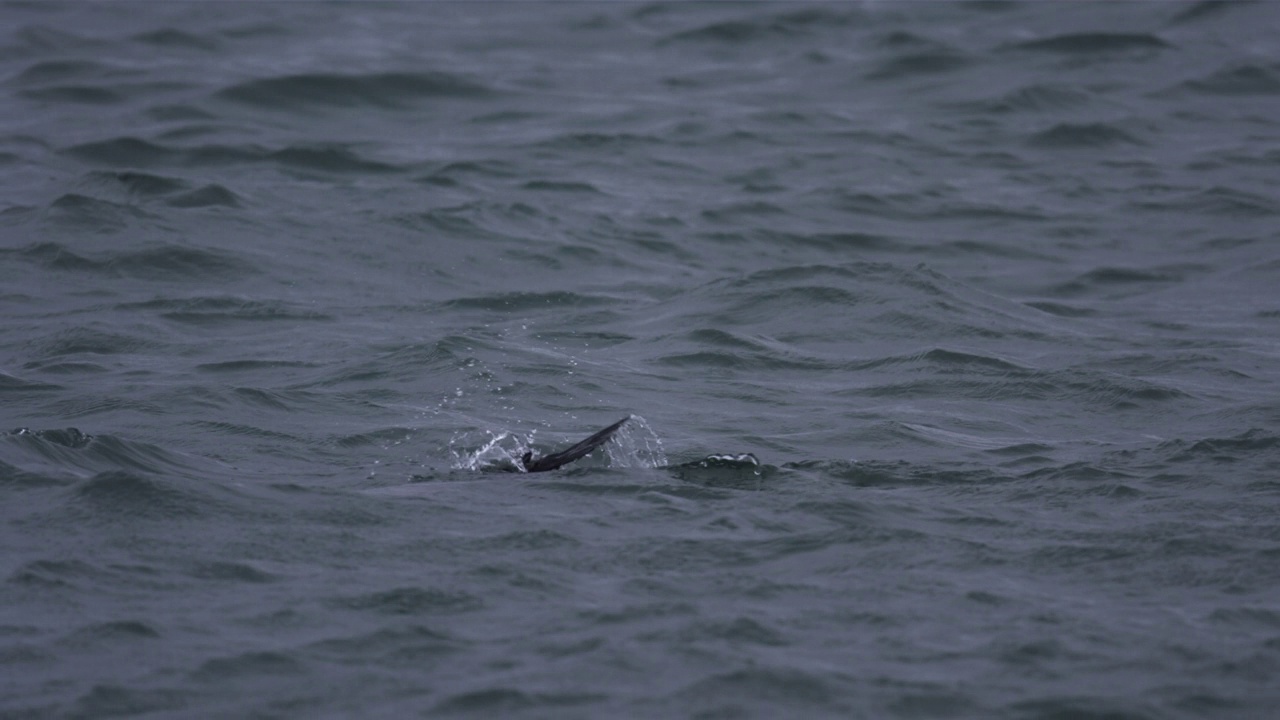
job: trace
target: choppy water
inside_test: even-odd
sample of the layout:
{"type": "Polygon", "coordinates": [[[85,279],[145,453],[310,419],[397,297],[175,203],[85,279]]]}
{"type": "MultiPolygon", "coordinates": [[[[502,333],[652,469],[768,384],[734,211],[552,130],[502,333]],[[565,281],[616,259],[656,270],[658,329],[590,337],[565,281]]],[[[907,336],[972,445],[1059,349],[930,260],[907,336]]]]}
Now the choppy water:
{"type": "Polygon", "coordinates": [[[28,3],[0,6],[0,424],[0,608],[0,716],[473,717],[1266,718],[1280,701],[1280,40],[1278,3],[417,4],[28,3]],[[545,453],[628,414],[641,416],[606,453],[547,475],[493,472],[530,446],[545,453]]]}

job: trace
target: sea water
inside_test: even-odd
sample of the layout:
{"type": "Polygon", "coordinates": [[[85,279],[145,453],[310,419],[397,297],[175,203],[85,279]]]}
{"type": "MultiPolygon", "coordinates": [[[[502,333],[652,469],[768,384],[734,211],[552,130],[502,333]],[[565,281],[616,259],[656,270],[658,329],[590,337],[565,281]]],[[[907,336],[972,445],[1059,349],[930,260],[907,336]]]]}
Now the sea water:
{"type": "Polygon", "coordinates": [[[1280,11],[1278,3],[884,2],[836,3],[8,3],[0,7],[0,612],[0,716],[8,717],[999,718],[1269,718],[1280,704],[1280,11]],[[551,473],[520,473],[519,453],[561,448],[630,413],[642,418],[596,455],[551,473]]]}

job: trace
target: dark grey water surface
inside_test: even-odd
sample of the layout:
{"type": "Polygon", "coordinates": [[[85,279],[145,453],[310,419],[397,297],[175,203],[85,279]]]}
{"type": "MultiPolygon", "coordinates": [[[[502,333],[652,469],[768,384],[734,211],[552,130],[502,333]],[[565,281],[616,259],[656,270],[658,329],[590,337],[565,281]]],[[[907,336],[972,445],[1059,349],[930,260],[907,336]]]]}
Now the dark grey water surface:
{"type": "Polygon", "coordinates": [[[0,424],[0,565],[0,717],[378,717],[1266,718],[1280,699],[1280,3],[412,4],[28,3],[0,5],[0,424]],[[529,445],[545,453],[633,412],[638,416],[608,452],[547,475],[498,472],[529,445]]]}

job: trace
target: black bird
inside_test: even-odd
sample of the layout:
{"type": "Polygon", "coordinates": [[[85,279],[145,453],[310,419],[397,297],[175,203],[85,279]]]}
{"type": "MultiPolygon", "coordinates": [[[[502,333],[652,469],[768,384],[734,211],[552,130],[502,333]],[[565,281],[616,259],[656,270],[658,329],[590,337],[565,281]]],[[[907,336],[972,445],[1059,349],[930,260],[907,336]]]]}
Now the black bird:
{"type": "Polygon", "coordinates": [[[534,459],[532,451],[524,453],[522,460],[523,465],[527,472],[539,472],[553,470],[586,456],[609,441],[612,437],[632,416],[628,416],[564,450],[534,459]]]}

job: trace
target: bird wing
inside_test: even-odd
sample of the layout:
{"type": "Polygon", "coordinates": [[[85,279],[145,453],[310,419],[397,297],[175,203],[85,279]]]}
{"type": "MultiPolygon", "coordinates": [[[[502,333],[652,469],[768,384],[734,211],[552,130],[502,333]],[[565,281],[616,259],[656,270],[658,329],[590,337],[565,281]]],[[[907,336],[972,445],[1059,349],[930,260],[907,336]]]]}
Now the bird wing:
{"type": "Polygon", "coordinates": [[[523,459],[527,472],[537,472],[553,470],[586,456],[609,441],[616,431],[631,418],[628,416],[564,450],[535,459],[528,454],[523,459]]]}

